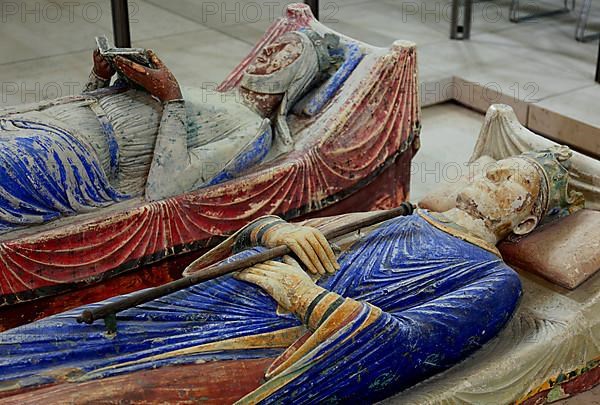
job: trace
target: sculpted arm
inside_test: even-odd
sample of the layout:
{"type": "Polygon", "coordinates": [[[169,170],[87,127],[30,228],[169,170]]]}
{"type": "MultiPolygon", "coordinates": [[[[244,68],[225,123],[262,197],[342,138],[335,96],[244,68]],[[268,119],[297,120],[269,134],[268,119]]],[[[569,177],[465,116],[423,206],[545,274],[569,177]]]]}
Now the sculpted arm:
{"type": "Polygon", "coordinates": [[[295,259],[289,256],[285,256],[282,261],[271,261],[257,265],[237,274],[237,278],[257,285],[267,292],[285,309],[294,314],[313,331],[331,314],[330,305],[338,306],[345,302],[344,298],[317,285],[312,279],[336,272],[340,267],[329,243],[321,231],[313,227],[291,224],[275,216],[267,216],[256,221],[240,232],[236,239],[238,250],[246,246],[261,245],[271,248],[285,244],[303,264],[307,271],[302,268],[295,259]]]}
{"type": "MultiPolygon", "coordinates": [[[[237,274],[235,278],[255,284],[264,290],[275,299],[281,307],[292,313],[311,330],[315,330],[331,315],[332,311],[351,299],[347,300],[337,294],[317,285],[292,257],[286,255],[282,261],[270,261],[254,266],[237,274]]],[[[355,302],[349,305],[359,304],[355,302]]]]}
{"type": "Polygon", "coordinates": [[[186,108],[178,82],[172,73],[165,65],[150,49],[148,55],[153,64],[152,68],[145,67],[125,58],[117,57],[116,62],[121,72],[131,80],[147,90],[152,95],[163,103],[163,113],[156,140],[153,157],[147,181],[145,194],[147,200],[152,201],[163,199],[183,193],[192,189],[197,181],[202,162],[188,150],[187,138],[186,113],[186,108]]]}
{"type": "Polygon", "coordinates": [[[373,387],[388,388],[375,382],[382,376],[386,376],[386,383],[395,384],[399,376],[396,362],[385,359],[392,354],[395,359],[403,357],[395,354],[402,339],[398,332],[402,329],[400,323],[391,316],[373,305],[345,297],[316,285],[292,258],[286,256],[282,262],[268,262],[238,273],[237,278],[258,285],[276,300],[279,306],[294,314],[307,328],[308,332],[294,343],[272,363],[265,375],[267,382],[244,398],[241,403],[257,403],[266,398],[273,402],[283,401],[291,396],[301,396],[309,402],[319,403],[330,395],[334,397],[353,396],[343,387],[351,386],[369,398],[373,387]]]}
{"type": "Polygon", "coordinates": [[[185,102],[181,99],[165,103],[162,117],[155,145],[153,158],[148,176],[145,195],[147,200],[154,201],[177,195],[191,189],[197,180],[197,171],[188,150],[187,139],[185,102]]]}
{"type": "Polygon", "coordinates": [[[334,273],[339,267],[334,253],[325,237],[318,229],[308,226],[301,226],[289,223],[274,215],[267,215],[252,221],[195,261],[184,271],[183,275],[188,276],[206,267],[225,259],[235,253],[257,246],[262,246],[270,248],[285,245],[301,260],[307,270],[314,278],[327,273],[334,273]]]}
{"type": "Polygon", "coordinates": [[[313,227],[289,223],[276,216],[267,216],[258,219],[241,230],[236,237],[235,250],[239,251],[252,246],[263,246],[273,248],[282,245],[286,245],[306,267],[309,272],[315,275],[322,275],[334,273],[339,267],[334,253],[329,243],[321,231],[313,227]]]}
{"type": "MultiPolygon", "coordinates": [[[[480,346],[496,333],[509,318],[516,305],[520,289],[518,276],[500,261],[492,261],[487,257],[466,262],[462,268],[440,265],[426,277],[414,268],[423,268],[422,262],[400,264],[378,271],[374,268],[363,268],[345,263],[343,277],[336,277],[334,285],[341,288],[329,291],[314,283],[300,267],[289,258],[281,262],[268,262],[238,273],[237,278],[255,284],[268,293],[282,307],[291,311],[310,331],[286,351],[267,372],[267,382],[245,399],[258,402],[266,397],[273,402],[294,394],[318,403],[322,393],[342,398],[348,396],[361,403],[354,395],[361,395],[372,400],[380,394],[384,396],[413,384],[423,378],[451,366],[480,346]],[[343,296],[333,291],[342,291],[343,296]]],[[[384,262],[389,265],[399,258],[393,256],[384,262]]],[[[370,266],[370,260],[361,261],[364,266],[370,266]]],[[[409,256],[414,260],[421,256],[409,256]]]]}

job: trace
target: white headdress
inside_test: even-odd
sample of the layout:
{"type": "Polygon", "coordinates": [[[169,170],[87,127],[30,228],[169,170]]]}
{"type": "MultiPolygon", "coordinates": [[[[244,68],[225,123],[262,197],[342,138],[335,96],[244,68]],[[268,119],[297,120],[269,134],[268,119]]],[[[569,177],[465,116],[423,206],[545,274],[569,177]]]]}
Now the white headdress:
{"type": "Polygon", "coordinates": [[[315,81],[321,79],[321,74],[329,69],[330,63],[323,55],[328,55],[326,42],[312,30],[289,32],[285,35],[295,35],[300,39],[302,48],[299,57],[290,64],[270,74],[254,74],[245,72],[241,82],[241,86],[251,91],[266,94],[285,94],[274,119],[275,127],[274,147],[283,152],[291,150],[294,143],[287,122],[286,116],[296,102],[314,85],[315,81]]]}

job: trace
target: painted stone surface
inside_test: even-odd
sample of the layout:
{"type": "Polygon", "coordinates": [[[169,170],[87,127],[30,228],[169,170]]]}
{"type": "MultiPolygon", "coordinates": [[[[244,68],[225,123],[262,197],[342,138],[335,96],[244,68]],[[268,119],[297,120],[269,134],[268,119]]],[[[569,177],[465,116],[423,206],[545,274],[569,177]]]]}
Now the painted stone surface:
{"type": "MultiPolygon", "coordinates": [[[[570,172],[569,187],[585,196],[585,204],[586,210],[556,223],[548,223],[529,236],[518,238],[510,238],[498,246],[507,262],[516,267],[538,274],[556,284],[569,289],[575,288],[600,269],[600,252],[598,248],[598,220],[600,173],[600,161],[576,152],[571,152],[572,156],[565,167],[570,172]],[[543,250],[536,247],[545,246],[543,250]]],[[[418,202],[421,207],[436,211],[445,211],[455,204],[457,196],[487,169],[497,166],[497,159],[503,159],[540,148],[557,146],[559,145],[531,132],[520,124],[511,108],[505,105],[493,105],[488,112],[473,154],[467,175],[455,182],[442,185],[418,202]]]]}
{"type": "MultiPolygon", "coordinates": [[[[117,314],[117,333],[109,333],[102,324],[86,325],[75,322],[82,309],[97,307],[101,303],[60,314],[0,334],[0,381],[5,402],[23,403],[55,398],[68,401],[137,400],[145,398],[142,387],[164,374],[169,381],[176,381],[174,374],[202,370],[191,365],[203,364],[215,373],[214,381],[209,373],[190,390],[175,383],[184,401],[211,391],[215,380],[224,382],[216,364],[235,375],[241,368],[252,368],[242,386],[233,381],[208,395],[208,400],[238,400],[242,403],[376,401],[409,387],[460,362],[495,336],[510,319],[521,297],[521,280],[503,261],[495,244],[510,234],[524,234],[557,212],[575,207],[576,201],[563,198],[571,193],[560,185],[569,178],[563,165],[566,149],[554,148],[505,159],[473,181],[471,190],[462,193],[455,207],[443,213],[422,212],[394,219],[336,240],[340,252],[336,257],[327,242],[318,242],[322,236],[312,225],[322,227],[352,219],[351,215],[293,225],[273,216],[262,217],[245,227],[205,256],[215,260],[235,261],[259,250],[285,243],[305,267],[290,257],[265,263],[185,289],[117,314]],[[265,378],[257,387],[256,376],[262,372],[265,378]],[[236,384],[233,394],[226,387],[236,384]],[[490,195],[511,197],[490,199],[490,195]],[[518,207],[506,201],[519,201],[518,207]]],[[[173,386],[160,385],[153,388],[155,403],[172,392],[173,386]]]]}
{"type": "MultiPolygon", "coordinates": [[[[116,336],[106,336],[102,322],[91,326],[76,323],[75,318],[83,308],[58,315],[0,334],[1,361],[0,376],[5,395],[15,394],[28,387],[47,386],[40,391],[4,398],[7,403],[60,399],[64,401],[94,401],[144,398],[141,386],[157,380],[162,373],[188,373],[192,364],[218,362],[227,371],[249,366],[250,359],[277,359],[266,367],[265,363],[255,364],[260,373],[266,373],[271,377],[259,387],[253,382],[227,380],[210,395],[223,395],[230,389],[239,390],[243,384],[247,401],[274,402],[283,398],[294,398],[295,403],[329,400],[373,400],[384,397],[448,367],[478,348],[496,333],[509,318],[520,297],[520,283],[516,274],[506,266],[496,254],[440,229],[423,213],[385,223],[349,246],[339,257],[341,269],[317,284],[332,293],[321,302],[332,306],[339,297],[344,297],[340,305],[316,328],[310,328],[291,313],[277,314],[275,300],[255,286],[226,276],[127,311],[118,316],[118,330],[116,336]],[[53,335],[52,342],[44,344],[39,338],[53,335]],[[15,391],[7,388],[18,381],[21,388],[15,391]]],[[[214,382],[209,374],[184,390],[196,395],[214,382]]],[[[156,401],[161,401],[163,393],[188,385],[184,379],[174,387],[161,384],[153,388],[156,401]]]]}
{"type": "MultiPolygon", "coordinates": [[[[483,156],[488,156],[496,160],[502,159],[529,151],[548,148],[560,144],[536,134],[520,124],[512,108],[506,105],[494,105],[487,112],[485,122],[470,160],[474,161],[483,156]]],[[[570,184],[573,189],[583,194],[586,204],[586,208],[600,210],[600,161],[573,150],[573,155],[570,161],[569,169],[570,173],[570,184]]]]}
{"type": "MultiPolygon", "coordinates": [[[[523,300],[505,329],[487,345],[468,359],[444,373],[387,400],[389,404],[417,403],[422,404],[453,403],[515,403],[540,404],[565,398],[591,388],[599,383],[600,337],[600,274],[598,270],[598,228],[597,224],[599,161],[574,151],[567,169],[570,174],[570,187],[586,195],[585,209],[545,225],[526,236],[502,242],[498,247],[507,263],[518,269],[523,287],[523,300]],[[550,280],[553,284],[534,275],[550,280]]],[[[557,146],[552,142],[522,127],[509,106],[494,105],[489,110],[472,158],[471,176],[456,183],[443,186],[423,199],[423,206],[438,211],[444,211],[455,202],[460,190],[470,184],[487,168],[494,167],[498,159],[503,159],[539,148],[557,146]]]]}
{"type": "Polygon", "coordinates": [[[562,287],[570,289],[576,288],[600,270],[600,212],[592,210],[582,210],[568,217],[545,226],[526,237],[516,241],[508,240],[502,243],[499,247],[505,260],[512,265],[521,269],[526,270],[545,278],[562,287]]]}
{"type": "MultiPolygon", "coordinates": [[[[157,166],[167,171],[185,171],[189,168],[154,165],[153,160],[179,162],[187,159],[167,159],[173,151],[157,157],[145,143],[135,143],[134,165],[125,165],[122,157],[128,148],[122,147],[118,157],[111,148],[98,148],[88,139],[98,158],[94,161],[82,160],[79,175],[84,169],[92,183],[86,182],[77,198],[48,193],[72,211],[86,211],[109,204],[107,208],[23,230],[12,231],[4,235],[0,244],[0,305],[9,305],[71,290],[79,285],[93,283],[173,255],[209,247],[220,237],[231,233],[259,216],[275,213],[291,218],[316,212],[342,201],[354,202],[359,209],[389,208],[404,200],[408,191],[409,172],[374,193],[361,195],[360,191],[384,174],[406,167],[418,145],[420,114],[417,93],[415,46],[411,43],[398,41],[389,49],[375,48],[340,35],[339,45],[329,56],[338,58],[339,65],[323,83],[305,94],[307,83],[286,94],[275,114],[273,127],[266,128],[260,114],[271,106],[273,97],[258,97],[257,113],[235,105],[222,108],[238,111],[237,117],[247,117],[241,149],[221,151],[232,159],[223,167],[199,179],[194,186],[207,186],[202,189],[149,203],[140,196],[114,203],[140,192],[139,174],[123,172],[150,165],[149,176],[154,182],[142,187],[146,194],[159,195],[161,187],[182,186],[152,173],[157,166]],[[110,182],[113,174],[118,178],[115,187],[110,182]],[[103,172],[105,176],[91,176],[103,172]]],[[[260,93],[264,83],[255,76],[261,67],[254,64],[265,47],[283,45],[289,55],[298,41],[288,39],[294,35],[304,46],[310,46],[309,31],[325,38],[334,33],[314,20],[304,5],[293,5],[288,8],[287,16],[274,24],[248,56],[228,77],[221,86],[221,92],[238,92],[241,85],[260,93]],[[249,68],[255,77],[245,75],[249,68]]],[[[120,125],[136,127],[135,134],[139,140],[163,124],[167,135],[175,132],[185,108],[174,99],[162,106],[157,101],[138,102],[144,94],[118,91],[100,99],[101,112],[80,118],[87,125],[101,117],[113,117],[120,125]],[[135,98],[135,121],[122,107],[135,98]]],[[[88,111],[95,102],[82,96],[37,107],[46,111],[52,109],[60,118],[73,113],[63,105],[74,103],[88,111]]],[[[15,117],[35,113],[16,107],[2,113],[13,118],[2,121],[7,128],[24,130],[15,117]]],[[[314,62],[323,55],[317,52],[291,63],[314,72],[314,62]]],[[[56,212],[35,212],[43,220],[52,219],[56,212]]],[[[193,154],[202,156],[202,141],[187,139],[198,144],[193,154]]],[[[52,128],[62,128],[52,119],[47,119],[52,128]]],[[[60,180],[61,176],[48,180],[48,187],[60,180]]],[[[221,126],[225,129],[230,121],[224,120],[221,126]]],[[[200,121],[185,124],[197,127],[200,121]]],[[[245,91],[243,97],[254,97],[245,91]]],[[[220,164],[230,159],[218,159],[220,164]]]]}
{"type": "Polygon", "coordinates": [[[600,383],[599,363],[600,359],[600,275],[596,274],[574,290],[563,289],[525,271],[519,271],[523,289],[522,300],[512,318],[501,332],[480,350],[464,361],[445,372],[426,381],[386,401],[385,404],[414,404],[465,403],[469,404],[496,403],[502,404],[511,403],[542,404],[587,390],[600,383]]]}

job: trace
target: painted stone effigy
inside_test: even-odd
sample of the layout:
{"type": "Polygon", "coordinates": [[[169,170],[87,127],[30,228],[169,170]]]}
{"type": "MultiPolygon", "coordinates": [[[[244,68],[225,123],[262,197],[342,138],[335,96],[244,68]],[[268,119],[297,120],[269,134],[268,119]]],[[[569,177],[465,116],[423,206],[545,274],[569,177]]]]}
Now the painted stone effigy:
{"type": "MultiPolygon", "coordinates": [[[[2,165],[0,233],[109,205],[127,198],[143,195],[147,201],[160,200],[224,181],[233,174],[224,172],[227,165],[234,166],[241,172],[260,162],[274,145],[279,153],[291,151],[295,146],[285,117],[300,98],[339,68],[344,54],[338,38],[330,34],[327,41],[312,29],[286,33],[264,48],[243,73],[241,87],[227,92],[207,92],[183,94],[173,74],[152,51],[147,51],[154,67],[147,67],[120,56],[116,56],[114,69],[96,50],[94,54],[95,63],[85,96],[57,100],[53,102],[16,108],[2,119],[2,165]],[[116,71],[146,91],[139,91],[128,86],[109,87],[116,71]],[[107,90],[95,93],[100,88],[107,90]]],[[[351,63],[357,64],[361,56],[357,51],[351,63]]]]}
{"type": "MultiPolygon", "coordinates": [[[[342,253],[337,256],[315,228],[290,224],[272,216],[253,222],[214,250],[232,261],[264,246],[288,245],[305,267],[290,257],[257,265],[232,276],[225,276],[119,313],[117,334],[107,334],[102,325],[82,325],[74,320],[84,307],[0,334],[0,376],[3,400],[9,404],[56,400],[69,401],[104,401],[137,400],[160,402],[202,399],[217,403],[241,401],[241,403],[375,401],[407,388],[459,362],[494,337],[510,319],[522,294],[519,276],[503,262],[494,244],[510,234],[527,234],[549,215],[579,208],[569,204],[574,194],[561,186],[569,177],[561,162],[567,149],[553,149],[522,155],[501,161],[462,192],[455,207],[443,213],[420,211],[408,217],[397,218],[337,241],[342,253]]],[[[332,221],[313,221],[314,226],[327,227],[332,221]]]]}
{"type": "Polygon", "coordinates": [[[410,160],[418,147],[419,115],[414,44],[399,41],[389,49],[375,48],[335,33],[314,20],[306,5],[289,5],[287,16],[274,23],[247,58],[232,72],[216,93],[180,90],[174,77],[155,54],[152,70],[117,57],[114,67],[96,55],[96,67],[89,84],[90,94],[2,110],[0,170],[12,173],[0,185],[0,231],[6,232],[0,242],[0,306],[36,299],[86,285],[176,254],[208,247],[262,215],[278,214],[290,219],[330,207],[326,213],[344,212],[348,203],[360,209],[389,208],[403,201],[407,193],[410,160]],[[115,67],[139,88],[132,90],[105,86],[115,67]],[[36,227],[59,216],[90,212],[36,227]]]}
{"type": "Polygon", "coordinates": [[[261,162],[273,147],[275,155],[291,151],[295,145],[287,123],[287,114],[300,98],[339,68],[344,54],[338,38],[331,34],[325,38],[308,29],[286,33],[264,48],[243,73],[241,87],[227,92],[203,92],[184,95],[172,73],[152,51],[147,52],[154,67],[147,67],[117,55],[115,65],[120,73],[147,91],[140,91],[124,87],[109,87],[116,70],[96,51],[93,73],[87,88],[89,92],[80,98],[56,100],[51,106],[28,106],[2,120],[2,166],[0,231],[6,231],[109,205],[130,197],[144,195],[147,201],[156,201],[222,182],[232,177],[231,167],[241,172],[261,162]],[[92,93],[102,86],[107,92],[92,93]],[[270,117],[275,121],[272,129],[270,117]]]}
{"type": "MultiPolygon", "coordinates": [[[[454,204],[458,191],[484,169],[494,165],[496,161],[532,151],[560,146],[558,143],[532,132],[520,123],[514,111],[509,105],[495,104],[488,109],[473,152],[469,160],[469,166],[460,179],[440,185],[420,202],[422,206],[436,211],[449,209],[454,204]]],[[[572,156],[568,162],[567,168],[570,174],[570,187],[584,196],[586,209],[600,210],[600,161],[576,151],[572,151],[572,156]]]]}
{"type": "MultiPolygon", "coordinates": [[[[585,195],[585,208],[560,219],[561,210],[556,210],[555,220],[538,227],[532,234],[509,237],[497,245],[506,263],[518,270],[523,290],[522,300],[510,321],[495,339],[467,359],[446,372],[436,376],[386,401],[390,404],[410,403],[427,404],[450,403],[516,403],[529,405],[553,402],[592,388],[600,382],[600,274],[598,266],[600,262],[600,236],[598,232],[600,221],[598,190],[600,175],[600,161],[573,151],[572,156],[560,163],[570,175],[568,187],[585,195]]],[[[442,211],[450,209],[458,194],[484,171],[495,167],[497,162],[535,149],[561,146],[528,130],[520,124],[511,108],[505,105],[494,105],[489,109],[472,157],[469,175],[462,179],[439,187],[423,199],[422,204],[431,210],[442,211]]],[[[562,193],[574,203],[581,196],[562,193]]]]}

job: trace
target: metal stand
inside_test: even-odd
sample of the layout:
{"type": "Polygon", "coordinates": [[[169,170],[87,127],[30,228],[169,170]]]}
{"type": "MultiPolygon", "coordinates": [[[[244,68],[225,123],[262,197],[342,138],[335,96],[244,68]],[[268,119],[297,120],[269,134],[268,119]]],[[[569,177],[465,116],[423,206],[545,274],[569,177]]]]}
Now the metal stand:
{"type": "Polygon", "coordinates": [[[598,53],[596,70],[595,81],[598,83],[600,83],[600,41],[599,43],[599,49],[598,53]]]}
{"type": "Polygon", "coordinates": [[[470,34],[472,17],[473,0],[453,0],[452,4],[450,30],[450,39],[465,40],[470,38],[470,34]],[[463,18],[462,24],[459,24],[459,19],[461,15],[463,18]]]}
{"type": "Polygon", "coordinates": [[[111,0],[111,5],[113,28],[115,46],[121,48],[131,48],[131,40],[129,19],[128,2],[127,0],[111,0]]]}
{"type": "Polygon", "coordinates": [[[582,4],[576,27],[575,36],[576,40],[582,42],[587,42],[595,39],[600,38],[600,33],[590,34],[586,35],[585,32],[590,11],[591,7],[591,0],[584,0],[582,4]]]}
{"type": "Polygon", "coordinates": [[[307,4],[310,8],[312,13],[317,20],[319,20],[319,0],[305,0],[305,4],[307,4]]]}
{"type": "MultiPolygon", "coordinates": [[[[564,0],[564,7],[559,9],[552,10],[536,13],[529,14],[522,17],[519,16],[519,0],[512,0],[509,12],[509,21],[516,23],[528,20],[555,15],[566,13],[568,13],[572,10],[568,8],[568,0],[564,0]]],[[[574,4],[575,0],[572,0],[572,9],[574,9],[574,4]]]]}

